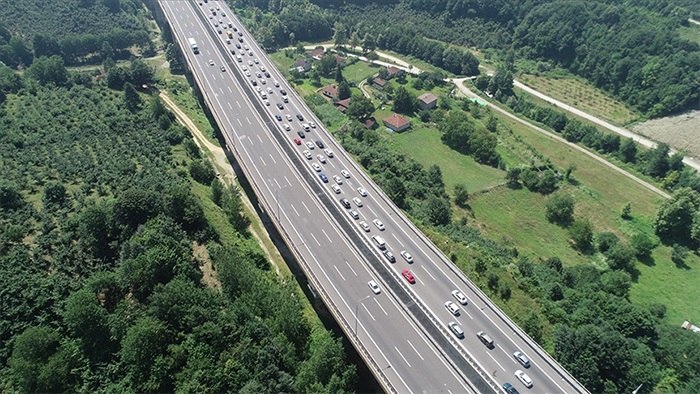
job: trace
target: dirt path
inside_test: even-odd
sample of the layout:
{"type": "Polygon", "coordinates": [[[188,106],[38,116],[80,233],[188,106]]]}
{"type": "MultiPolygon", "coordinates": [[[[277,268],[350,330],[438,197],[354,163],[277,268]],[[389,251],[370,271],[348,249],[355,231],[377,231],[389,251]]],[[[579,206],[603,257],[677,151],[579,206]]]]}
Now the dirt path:
{"type": "MultiPolygon", "coordinates": [[[[195,141],[200,148],[209,151],[214,160],[215,169],[220,173],[225,184],[230,187],[236,183],[236,176],[234,170],[227,157],[222,147],[207,140],[199,128],[194,123],[172,100],[166,92],[161,91],[159,94],[166,106],[175,114],[177,119],[190,131],[193,136],[195,141]]],[[[260,218],[254,213],[256,212],[251,202],[245,194],[241,192],[241,199],[248,208],[250,220],[256,222],[257,226],[250,225],[249,230],[260,246],[270,262],[273,266],[278,275],[282,276],[278,264],[283,259],[278,250],[274,249],[270,250],[267,246],[273,244],[267,233],[263,231],[259,232],[255,228],[264,228],[260,218]]]]}
{"type": "MultiPolygon", "coordinates": [[[[512,119],[517,121],[568,146],[581,152],[615,170],[654,192],[665,198],[670,198],[669,194],[649,183],[618,167],[597,155],[576,144],[571,143],[565,139],[559,136],[530,123],[504,110],[499,107],[487,102],[488,106],[493,109],[512,119]]],[[[464,86],[464,82],[467,78],[449,80],[467,97],[479,98],[480,97],[464,86]]]]}

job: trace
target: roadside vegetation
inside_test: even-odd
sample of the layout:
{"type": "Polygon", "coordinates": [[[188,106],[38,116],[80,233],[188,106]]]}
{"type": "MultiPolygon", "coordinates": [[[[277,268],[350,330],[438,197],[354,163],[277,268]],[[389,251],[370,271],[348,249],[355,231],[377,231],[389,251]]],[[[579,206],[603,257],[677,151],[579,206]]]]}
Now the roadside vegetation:
{"type": "Polygon", "coordinates": [[[156,83],[154,69],[141,59],[115,63],[110,57],[87,73],[69,70],[63,57],[56,55],[46,57],[33,55],[23,74],[0,65],[0,163],[0,311],[0,392],[344,392],[354,390],[355,367],[348,363],[342,341],[324,327],[313,313],[293,276],[276,273],[250,231],[237,186],[225,186],[188,133],[151,89],[156,83]]]}

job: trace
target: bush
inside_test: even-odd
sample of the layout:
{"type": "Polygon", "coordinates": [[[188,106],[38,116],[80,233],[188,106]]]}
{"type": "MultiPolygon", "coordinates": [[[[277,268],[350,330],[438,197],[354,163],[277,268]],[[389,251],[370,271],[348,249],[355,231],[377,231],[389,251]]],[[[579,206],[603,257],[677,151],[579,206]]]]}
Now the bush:
{"type": "Polygon", "coordinates": [[[630,240],[631,245],[635,252],[636,256],[641,257],[646,257],[650,255],[653,250],[656,246],[656,244],[647,234],[643,233],[637,233],[632,236],[630,240]]]}
{"type": "Polygon", "coordinates": [[[588,219],[584,219],[575,221],[569,230],[569,235],[574,243],[574,247],[580,251],[584,251],[591,247],[593,238],[593,232],[592,227],[588,219]]]}
{"type": "Polygon", "coordinates": [[[574,202],[573,197],[567,194],[559,193],[548,199],[545,206],[547,219],[551,222],[563,225],[569,224],[573,219],[573,215],[575,203],[574,202]]]}
{"type": "Polygon", "coordinates": [[[198,182],[209,186],[214,179],[215,175],[214,171],[207,161],[203,159],[194,160],[190,163],[189,167],[189,171],[192,178],[198,182]]]}
{"type": "Polygon", "coordinates": [[[597,234],[597,245],[598,249],[601,253],[605,253],[613,246],[619,242],[619,239],[617,235],[611,232],[605,232],[597,234]]]}

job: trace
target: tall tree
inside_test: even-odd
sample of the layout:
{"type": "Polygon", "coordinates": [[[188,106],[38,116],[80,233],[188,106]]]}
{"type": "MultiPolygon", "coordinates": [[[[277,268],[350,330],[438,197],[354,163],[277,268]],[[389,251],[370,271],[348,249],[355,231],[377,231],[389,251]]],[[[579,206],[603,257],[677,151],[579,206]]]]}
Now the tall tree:
{"type": "Polygon", "coordinates": [[[335,46],[341,46],[345,45],[348,41],[348,28],[344,24],[340,22],[336,22],[334,28],[334,34],[333,39],[335,46]]]}
{"type": "Polygon", "coordinates": [[[396,90],[394,97],[394,110],[400,113],[409,114],[413,113],[416,107],[416,99],[404,86],[399,86],[396,90]]]}
{"type": "Polygon", "coordinates": [[[347,81],[344,80],[339,83],[338,88],[338,99],[342,100],[351,97],[351,93],[350,86],[347,81]]]}
{"type": "Polygon", "coordinates": [[[140,97],[133,84],[126,82],[123,87],[124,91],[124,101],[126,108],[133,112],[137,110],[140,106],[141,102],[142,102],[140,97]]]}
{"type": "Polygon", "coordinates": [[[371,100],[363,95],[355,95],[352,99],[345,113],[350,117],[359,120],[363,120],[372,115],[375,109],[373,104],[371,100]]]}

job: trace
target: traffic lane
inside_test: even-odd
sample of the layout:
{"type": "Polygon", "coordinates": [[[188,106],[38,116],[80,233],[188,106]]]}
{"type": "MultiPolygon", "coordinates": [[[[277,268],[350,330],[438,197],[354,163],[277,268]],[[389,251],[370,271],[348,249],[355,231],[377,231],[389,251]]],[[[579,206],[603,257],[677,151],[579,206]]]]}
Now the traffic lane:
{"type": "MultiPolygon", "coordinates": [[[[301,242],[304,243],[306,243],[306,241],[301,242]]],[[[402,356],[402,360],[403,358],[405,356],[402,356]]]]}

